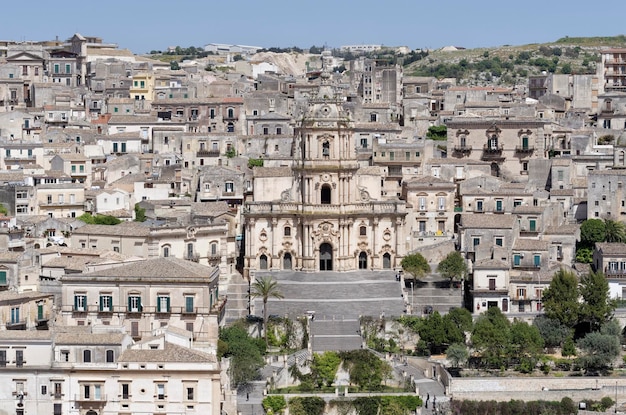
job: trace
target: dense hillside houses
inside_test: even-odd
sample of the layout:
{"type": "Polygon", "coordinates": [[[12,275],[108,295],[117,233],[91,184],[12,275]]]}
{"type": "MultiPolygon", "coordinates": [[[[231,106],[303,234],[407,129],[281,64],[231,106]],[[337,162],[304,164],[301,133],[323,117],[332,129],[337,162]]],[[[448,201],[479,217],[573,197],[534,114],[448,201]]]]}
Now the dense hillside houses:
{"type": "MultiPolygon", "coordinates": [[[[208,43],[208,61],[186,62],[178,68],[122,50],[97,38],[75,34],[65,42],[9,42],[0,59],[0,205],[0,291],[0,405],[26,413],[183,413],[219,414],[228,394],[221,389],[216,333],[225,324],[226,280],[235,273],[253,283],[258,272],[399,271],[404,257],[420,251],[434,266],[449,252],[460,251],[470,270],[465,305],[475,317],[496,306],[507,316],[530,320],[542,311],[542,294],[557,269],[580,270],[575,251],[584,219],[624,220],[626,213],[626,111],[623,49],[604,50],[595,75],[541,74],[516,88],[457,86],[454,79],[406,76],[401,65],[360,55],[348,63],[325,52],[303,58],[306,64],[285,69],[255,53],[260,47],[208,43]]],[[[626,252],[622,243],[598,243],[590,266],[608,275],[612,297],[625,300],[626,252]]],[[[377,44],[345,47],[361,53],[381,48],[377,44]]],[[[250,312],[244,307],[237,311],[242,318],[250,312]]]]}

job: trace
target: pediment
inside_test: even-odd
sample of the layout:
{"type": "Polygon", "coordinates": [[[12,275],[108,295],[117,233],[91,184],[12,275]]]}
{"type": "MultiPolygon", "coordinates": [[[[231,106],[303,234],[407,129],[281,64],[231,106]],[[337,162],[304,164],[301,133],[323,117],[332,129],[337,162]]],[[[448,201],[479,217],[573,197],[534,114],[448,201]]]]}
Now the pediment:
{"type": "Polygon", "coordinates": [[[43,61],[44,59],[42,56],[38,55],[28,52],[22,51],[24,52],[19,52],[6,58],[7,62],[17,61],[24,62],[28,61],[32,62],[37,61],[43,61]]]}

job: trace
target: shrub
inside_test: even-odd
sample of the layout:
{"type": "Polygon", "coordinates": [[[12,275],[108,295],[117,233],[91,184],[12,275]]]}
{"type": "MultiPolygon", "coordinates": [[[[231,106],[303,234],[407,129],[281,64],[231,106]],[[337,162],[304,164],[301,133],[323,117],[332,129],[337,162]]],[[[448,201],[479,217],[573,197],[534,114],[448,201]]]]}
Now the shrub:
{"type": "Polygon", "coordinates": [[[284,397],[281,395],[271,395],[264,398],[262,402],[263,407],[266,412],[272,411],[275,414],[280,412],[287,407],[287,404],[284,397]]]}

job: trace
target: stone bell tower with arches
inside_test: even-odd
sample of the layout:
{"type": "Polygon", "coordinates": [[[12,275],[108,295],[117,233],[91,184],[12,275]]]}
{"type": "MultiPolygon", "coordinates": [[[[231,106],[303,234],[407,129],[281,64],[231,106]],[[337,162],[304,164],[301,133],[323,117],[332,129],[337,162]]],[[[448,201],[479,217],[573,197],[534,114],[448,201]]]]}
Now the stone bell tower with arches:
{"type": "Polygon", "coordinates": [[[381,187],[382,169],[375,166],[361,167],[357,159],[353,121],[343,107],[345,99],[342,93],[331,84],[331,56],[329,50],[322,53],[323,66],[317,91],[309,97],[306,110],[297,122],[293,139],[294,159],[287,175],[287,168],[255,168],[254,181],[254,201],[245,205],[246,254],[244,268],[250,270],[275,269],[289,269],[307,271],[346,271],[360,269],[391,269],[397,266],[404,255],[403,230],[406,213],[405,203],[400,200],[381,200],[381,187]]]}

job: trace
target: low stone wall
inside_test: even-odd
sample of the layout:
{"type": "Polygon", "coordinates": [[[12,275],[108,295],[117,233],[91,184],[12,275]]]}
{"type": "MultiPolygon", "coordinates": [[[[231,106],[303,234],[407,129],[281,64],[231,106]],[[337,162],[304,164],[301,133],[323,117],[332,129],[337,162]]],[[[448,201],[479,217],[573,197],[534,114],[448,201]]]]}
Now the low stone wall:
{"type": "Polygon", "coordinates": [[[576,401],[587,399],[599,400],[606,395],[614,400],[617,393],[618,400],[626,398],[626,378],[597,377],[486,377],[482,378],[452,378],[449,391],[453,399],[487,400],[506,401],[517,399],[526,401],[541,400],[559,401],[564,397],[569,397],[576,401]]]}

